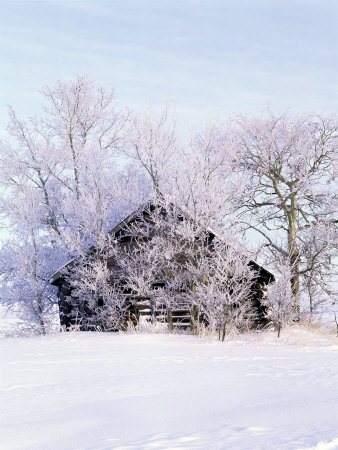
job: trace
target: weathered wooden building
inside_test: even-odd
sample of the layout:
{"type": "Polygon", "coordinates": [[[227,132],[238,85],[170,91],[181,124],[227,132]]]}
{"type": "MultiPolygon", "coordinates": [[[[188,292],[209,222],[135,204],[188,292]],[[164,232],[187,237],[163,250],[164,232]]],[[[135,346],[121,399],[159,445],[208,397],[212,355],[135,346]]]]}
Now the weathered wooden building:
{"type": "MultiPolygon", "coordinates": [[[[80,260],[74,259],[54,273],[50,280],[51,284],[58,287],[58,301],[61,326],[67,330],[78,323],[81,330],[88,330],[88,326],[81,320],[84,315],[89,316],[91,312],[87,305],[79,300],[73,293],[69,279],[69,271],[78,264],[80,260]]],[[[152,296],[138,296],[134,294],[129,290],[125,290],[125,299],[127,306],[126,321],[131,320],[135,324],[142,316],[148,320],[167,321],[167,313],[165,305],[154,302],[152,296]]],[[[264,322],[264,308],[260,302],[264,294],[266,285],[274,280],[274,275],[255,261],[250,260],[248,265],[255,271],[256,275],[252,283],[251,303],[256,317],[256,324],[264,322]]],[[[109,233],[123,250],[126,246],[131,247],[131,235],[125,231],[140,221],[144,221],[146,216],[149,216],[149,211],[155,208],[150,202],[144,207],[142,207],[127,217],[112,229],[109,233]]],[[[185,305],[177,305],[175,309],[170,311],[172,323],[174,327],[188,328],[191,327],[191,313],[185,305]]],[[[111,271],[111,275],[113,280],[119,279],[123,286],[123,276],[122,276],[113,260],[108,258],[107,264],[111,271]]],[[[208,240],[211,242],[216,236],[212,230],[208,230],[208,240]]],[[[153,283],[154,290],[163,285],[161,281],[157,279],[153,283]]],[[[94,248],[89,248],[88,255],[96,250],[94,248]]]]}

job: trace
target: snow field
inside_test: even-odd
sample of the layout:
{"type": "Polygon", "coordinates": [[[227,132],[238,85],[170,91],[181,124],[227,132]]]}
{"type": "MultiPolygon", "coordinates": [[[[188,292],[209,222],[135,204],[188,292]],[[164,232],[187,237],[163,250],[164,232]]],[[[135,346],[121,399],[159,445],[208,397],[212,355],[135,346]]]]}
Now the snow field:
{"type": "Polygon", "coordinates": [[[44,337],[5,339],[1,340],[1,449],[65,450],[70,449],[102,450],[115,449],[305,449],[327,450],[338,448],[338,344],[336,340],[313,335],[313,342],[299,330],[286,334],[278,343],[274,334],[265,334],[266,338],[245,337],[230,339],[223,343],[202,341],[197,337],[186,335],[152,334],[68,333],[44,337]],[[295,345],[296,338],[302,345],[295,345]]]}

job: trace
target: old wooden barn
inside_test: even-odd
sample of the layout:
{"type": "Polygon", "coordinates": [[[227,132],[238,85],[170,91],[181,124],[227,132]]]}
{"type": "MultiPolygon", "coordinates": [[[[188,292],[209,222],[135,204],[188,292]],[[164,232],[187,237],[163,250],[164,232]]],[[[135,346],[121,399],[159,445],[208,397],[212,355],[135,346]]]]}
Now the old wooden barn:
{"type": "MultiPolygon", "coordinates": [[[[75,266],[80,263],[78,259],[74,259],[54,273],[50,280],[51,284],[58,287],[58,301],[61,326],[65,329],[69,329],[78,324],[81,331],[91,329],[86,322],[82,320],[84,315],[89,316],[91,312],[89,307],[75,296],[69,280],[69,274],[75,266]]],[[[168,321],[168,313],[166,306],[155,301],[152,295],[141,296],[129,289],[125,289],[124,294],[127,307],[125,319],[137,323],[142,317],[150,321],[168,321]]],[[[252,283],[250,301],[256,318],[255,323],[261,325],[264,321],[264,308],[261,303],[267,284],[274,281],[274,275],[255,261],[251,260],[247,264],[255,271],[256,275],[252,283]]],[[[151,202],[140,208],[124,219],[109,232],[123,252],[126,247],[131,248],[131,242],[132,238],[128,230],[137,223],[148,220],[152,212],[156,207],[151,202]]],[[[187,306],[182,304],[170,311],[171,326],[186,329],[192,328],[193,315],[187,306]]],[[[107,258],[107,264],[111,274],[111,279],[115,281],[118,279],[122,287],[124,282],[123,278],[114,258],[107,258]]],[[[164,283],[160,280],[154,279],[153,286],[154,291],[164,283]]],[[[208,229],[208,241],[212,242],[216,235],[212,230],[208,229]]],[[[92,248],[88,250],[88,255],[96,250],[92,248]]],[[[104,304],[98,306],[104,307],[104,304]]]]}

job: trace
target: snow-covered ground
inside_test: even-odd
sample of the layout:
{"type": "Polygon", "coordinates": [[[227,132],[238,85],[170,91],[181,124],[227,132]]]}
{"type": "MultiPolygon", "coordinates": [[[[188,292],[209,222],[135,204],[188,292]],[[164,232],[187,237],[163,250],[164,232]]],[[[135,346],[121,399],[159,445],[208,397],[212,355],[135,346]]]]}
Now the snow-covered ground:
{"type": "Polygon", "coordinates": [[[338,338],[295,329],[284,334],[278,343],[275,334],[254,335],[230,339],[223,343],[206,341],[194,336],[161,334],[66,333],[52,336],[10,339],[2,339],[1,346],[2,371],[1,376],[1,449],[216,449],[338,449],[338,338]]]}

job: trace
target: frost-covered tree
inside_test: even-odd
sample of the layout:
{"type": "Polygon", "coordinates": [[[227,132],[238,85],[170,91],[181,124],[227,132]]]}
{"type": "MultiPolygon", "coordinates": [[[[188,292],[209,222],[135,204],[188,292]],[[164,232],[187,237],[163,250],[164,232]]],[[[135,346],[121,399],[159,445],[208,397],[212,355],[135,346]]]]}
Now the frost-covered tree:
{"type": "Polygon", "coordinates": [[[267,247],[274,256],[276,261],[281,257],[289,259],[292,268],[291,281],[292,292],[295,300],[295,310],[299,311],[301,280],[317,280],[333,269],[329,261],[324,265],[320,263],[329,247],[333,250],[332,243],[329,239],[317,246],[317,240],[312,238],[320,227],[329,231],[336,226],[337,198],[336,185],[337,165],[338,122],[336,116],[318,116],[304,115],[292,118],[289,114],[277,115],[268,112],[257,118],[239,117],[233,132],[237,143],[237,168],[247,174],[248,181],[247,188],[242,201],[243,222],[263,236],[267,247]]]}
{"type": "Polygon", "coordinates": [[[176,119],[174,114],[166,105],[158,115],[148,113],[143,115],[132,116],[130,132],[126,138],[126,144],[122,150],[124,156],[142,170],[149,179],[152,185],[154,194],[160,197],[164,196],[171,199],[174,204],[188,213],[194,221],[203,222],[205,227],[209,226],[222,229],[224,225],[229,226],[234,224],[230,215],[234,213],[235,199],[239,197],[245,187],[245,176],[233,170],[237,152],[236,143],[232,134],[223,132],[222,128],[216,124],[206,126],[205,130],[192,134],[190,139],[183,139],[176,130],[176,119]]]}
{"type": "Polygon", "coordinates": [[[300,253],[303,258],[303,264],[306,269],[302,275],[303,280],[302,289],[304,295],[309,301],[309,316],[311,320],[315,312],[320,312],[323,306],[327,305],[328,298],[333,305],[337,300],[338,295],[337,288],[337,268],[338,228],[329,222],[321,221],[316,225],[304,230],[301,236],[300,253]]]}
{"type": "Polygon", "coordinates": [[[244,329],[253,318],[251,299],[254,274],[249,265],[249,259],[241,247],[235,244],[234,235],[229,233],[221,239],[202,223],[198,223],[187,213],[163,197],[155,203],[150,203],[148,208],[130,225],[126,233],[131,240],[118,259],[123,268],[123,274],[126,287],[138,298],[149,299],[151,312],[164,307],[167,314],[167,320],[170,330],[174,325],[172,314],[174,310],[189,311],[192,331],[197,332],[203,315],[212,330],[218,330],[223,339],[228,328],[244,329]]]}
{"type": "Polygon", "coordinates": [[[27,229],[25,234],[20,241],[12,240],[3,245],[0,251],[0,261],[1,285],[0,302],[20,320],[17,331],[32,333],[45,334],[55,328],[53,321],[57,309],[56,305],[57,301],[55,292],[49,282],[50,270],[55,259],[56,253],[45,236],[41,236],[33,229],[27,229]]]}
{"type": "Polygon", "coordinates": [[[114,331],[121,330],[125,325],[127,310],[128,305],[121,285],[112,278],[112,274],[107,265],[108,258],[111,254],[111,249],[108,254],[101,252],[100,256],[94,251],[84,259],[78,261],[75,267],[69,271],[69,281],[72,288],[72,293],[74,305],[73,306],[73,321],[82,327],[80,329],[108,331],[114,331]],[[81,318],[77,322],[77,317],[81,318]]]}
{"type": "Polygon", "coordinates": [[[217,331],[220,339],[224,340],[227,331],[231,329],[241,331],[249,329],[255,318],[255,312],[251,303],[253,282],[256,274],[249,264],[250,260],[239,242],[228,232],[221,238],[216,236],[209,242],[208,247],[196,252],[195,261],[189,266],[193,288],[189,294],[197,312],[196,319],[202,314],[206,318],[210,328],[217,331]]]}
{"type": "Polygon", "coordinates": [[[235,227],[234,213],[237,206],[236,201],[241,195],[245,187],[245,176],[241,173],[233,171],[236,160],[236,143],[232,134],[222,131],[218,124],[206,126],[205,130],[195,133],[188,144],[181,153],[180,159],[176,166],[169,193],[173,196],[175,203],[187,211],[194,221],[205,228],[211,227],[218,232],[223,232],[225,228],[235,227]]]}
{"type": "Polygon", "coordinates": [[[113,92],[106,92],[85,76],[79,75],[68,81],[58,83],[54,88],[44,87],[42,92],[47,104],[43,116],[30,118],[26,121],[18,118],[14,110],[10,108],[10,123],[8,130],[12,139],[13,144],[2,143],[1,165],[1,182],[7,193],[8,200],[15,199],[19,192],[23,192],[28,187],[32,187],[41,195],[40,203],[44,208],[43,221],[58,234],[68,224],[69,216],[67,206],[69,200],[75,198],[79,204],[86,199],[83,190],[90,183],[93,187],[102,174],[106,177],[115,175],[115,154],[123,139],[123,127],[127,119],[126,114],[118,113],[114,110],[114,101],[113,92]]]}
{"type": "Polygon", "coordinates": [[[128,132],[125,140],[125,144],[121,150],[123,155],[134,162],[139,167],[143,169],[151,181],[155,193],[167,193],[168,189],[167,185],[173,175],[173,170],[175,166],[180,158],[181,144],[176,132],[176,118],[165,104],[159,114],[151,114],[149,111],[144,114],[132,114],[130,119],[128,132]]]}
{"type": "Polygon", "coordinates": [[[62,263],[64,252],[61,245],[51,238],[44,223],[44,209],[40,202],[40,197],[38,192],[30,186],[24,186],[23,191],[18,193],[16,200],[8,203],[7,218],[13,225],[11,239],[4,243],[0,249],[1,273],[0,282],[1,286],[0,299],[3,305],[20,319],[20,329],[30,332],[34,331],[43,334],[51,329],[56,310],[56,295],[49,282],[50,273],[62,263]]]}
{"type": "MultiPolygon", "coordinates": [[[[2,142],[0,160],[0,183],[3,194],[0,203],[0,213],[18,248],[31,247],[31,229],[36,241],[44,242],[43,246],[50,256],[48,261],[41,259],[36,267],[43,272],[36,275],[46,282],[55,269],[71,257],[80,256],[85,249],[92,245],[100,246],[100,242],[112,223],[118,221],[128,208],[132,207],[130,203],[131,197],[136,204],[146,191],[146,185],[142,186],[137,172],[131,166],[122,171],[116,151],[123,145],[125,127],[129,114],[115,109],[113,92],[106,92],[86,76],[78,75],[68,81],[58,82],[54,88],[45,87],[41,90],[47,105],[42,115],[24,120],[18,118],[13,108],[10,108],[10,124],[8,129],[12,142],[2,142]]],[[[49,305],[49,295],[46,290],[42,290],[41,301],[49,305]]],[[[12,286],[15,272],[21,277],[19,270],[11,270],[12,286]]],[[[19,256],[17,252],[11,258],[7,251],[7,257],[12,260],[19,256]]],[[[18,259],[16,264],[19,268],[23,262],[18,259]]],[[[13,295],[13,308],[17,301],[13,295]]]]}
{"type": "Polygon", "coordinates": [[[179,293],[186,285],[184,264],[187,256],[187,248],[189,244],[186,235],[182,234],[182,227],[184,220],[182,214],[171,202],[156,197],[155,201],[150,202],[148,206],[130,225],[122,235],[130,238],[130,243],[125,245],[122,252],[117,256],[118,262],[122,267],[125,286],[130,291],[138,298],[149,298],[150,308],[154,319],[156,310],[162,311],[171,330],[173,326],[172,312],[175,308],[182,307],[182,297],[179,293]]]}
{"type": "Polygon", "coordinates": [[[280,275],[277,281],[271,284],[267,288],[267,295],[262,301],[263,305],[267,308],[267,317],[273,324],[278,334],[279,339],[282,328],[292,323],[297,317],[297,311],[295,311],[294,306],[295,301],[290,281],[293,273],[290,263],[288,264],[281,262],[280,267],[280,275]]]}

